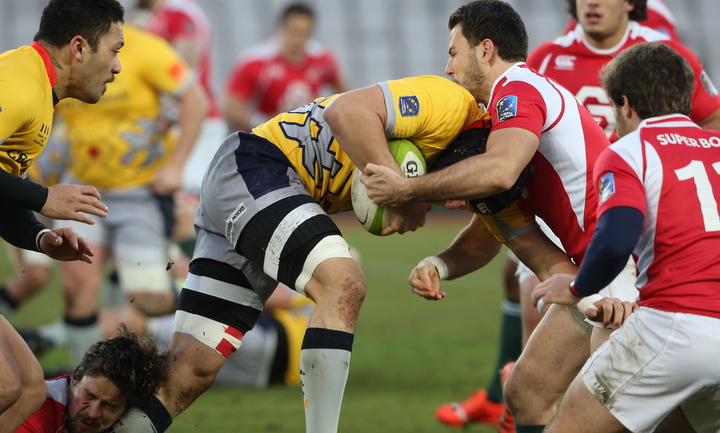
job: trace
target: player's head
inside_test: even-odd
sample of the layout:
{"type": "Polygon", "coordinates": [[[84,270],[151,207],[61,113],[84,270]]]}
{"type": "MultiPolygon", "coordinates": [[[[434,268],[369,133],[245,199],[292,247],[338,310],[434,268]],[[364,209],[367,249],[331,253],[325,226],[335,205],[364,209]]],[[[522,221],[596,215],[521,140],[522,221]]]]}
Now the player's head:
{"type": "Polygon", "coordinates": [[[460,7],[449,17],[448,26],[451,32],[448,54],[449,58],[445,71],[453,80],[468,90],[478,101],[486,104],[494,77],[487,75],[491,59],[497,58],[509,63],[526,61],[528,49],[528,37],[524,24],[519,15],[508,3],[498,0],[477,0],[460,7]]]}
{"type": "Polygon", "coordinates": [[[116,337],[98,342],[91,346],[85,354],[82,361],[73,372],[71,388],[68,400],[68,423],[71,427],[71,433],[90,433],[101,432],[109,427],[116,421],[126,408],[149,400],[166,379],[165,354],[159,350],[152,338],[130,332],[123,326],[116,337]]]}
{"type": "Polygon", "coordinates": [[[315,17],[313,10],[307,5],[303,3],[292,3],[285,8],[279,17],[278,24],[278,30],[283,53],[291,58],[304,56],[305,45],[312,35],[314,29],[315,17]]]}
{"type": "Polygon", "coordinates": [[[117,56],[118,51],[124,44],[122,24],[124,19],[124,8],[115,0],[51,0],[42,13],[39,30],[34,39],[50,51],[58,66],[57,82],[54,88],[59,98],[72,97],[88,103],[96,103],[107,89],[107,83],[114,81],[114,75],[120,72],[120,62],[117,56]]]}
{"type": "Polygon", "coordinates": [[[566,6],[569,14],[578,20],[586,34],[592,38],[603,39],[624,33],[629,20],[638,21],[643,21],[647,19],[647,0],[566,0],[566,6]]]}
{"type": "Polygon", "coordinates": [[[687,114],[691,112],[691,101],[694,84],[694,73],[687,61],[671,47],[659,42],[635,44],[623,51],[604,67],[601,72],[601,83],[612,104],[618,127],[618,133],[621,137],[629,132],[623,111],[626,103],[642,119],[674,113],[687,114]]]}
{"type": "MultiPolygon", "coordinates": [[[[471,125],[465,130],[444,150],[439,154],[430,167],[429,172],[433,172],[448,168],[454,164],[468,158],[485,153],[487,141],[490,133],[490,119],[484,119],[471,125]]],[[[532,170],[529,164],[521,173],[518,179],[510,189],[504,192],[480,199],[468,200],[467,203],[474,212],[484,214],[498,213],[519,199],[524,190],[532,170]]]]}

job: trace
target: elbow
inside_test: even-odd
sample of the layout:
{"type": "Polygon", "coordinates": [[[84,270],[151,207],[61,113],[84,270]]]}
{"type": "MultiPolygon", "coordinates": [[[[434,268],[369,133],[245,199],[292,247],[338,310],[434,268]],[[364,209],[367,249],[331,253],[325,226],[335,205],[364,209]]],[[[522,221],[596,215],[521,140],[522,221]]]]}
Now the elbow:
{"type": "Polygon", "coordinates": [[[326,107],[323,113],[323,117],[331,131],[335,132],[341,129],[344,122],[345,114],[348,106],[345,96],[341,95],[329,103],[326,107]]]}

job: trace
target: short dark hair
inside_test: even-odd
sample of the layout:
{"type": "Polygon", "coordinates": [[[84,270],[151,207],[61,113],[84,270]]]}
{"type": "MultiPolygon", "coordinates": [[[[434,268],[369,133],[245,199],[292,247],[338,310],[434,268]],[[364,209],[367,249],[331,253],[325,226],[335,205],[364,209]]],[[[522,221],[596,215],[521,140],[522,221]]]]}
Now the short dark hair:
{"type": "MultiPolygon", "coordinates": [[[[647,20],[647,0],[629,0],[634,5],[634,9],[629,13],[629,19],[635,21],[641,22],[647,20]]],[[[577,19],[577,9],[576,0],[566,0],[566,8],[568,12],[573,18],[577,19]]]]}
{"type": "Polygon", "coordinates": [[[528,35],[524,24],[518,13],[508,3],[498,0],[476,0],[458,8],[450,17],[448,24],[450,31],[461,23],[463,36],[467,39],[471,48],[476,46],[486,39],[490,39],[497,49],[499,57],[508,62],[526,61],[528,51],[528,35]]]}
{"type": "Polygon", "coordinates": [[[124,22],[124,7],[116,0],[51,0],[42,12],[39,29],[33,40],[37,41],[45,41],[54,47],[62,47],[70,43],[73,37],[79,35],[86,39],[93,51],[97,50],[100,38],[108,32],[112,24],[124,22]]]}
{"type": "Polygon", "coordinates": [[[113,383],[127,400],[128,406],[141,404],[150,400],[160,386],[167,381],[166,353],[160,351],[154,340],[150,337],[139,335],[130,331],[122,324],[118,329],[118,335],[114,337],[94,343],[86,352],[82,360],[73,373],[73,381],[80,381],[84,376],[95,377],[105,377],[113,383]]]}
{"type": "Polygon", "coordinates": [[[676,113],[687,114],[691,112],[691,102],[694,85],[694,73],[688,62],[673,48],[661,42],[636,44],[624,50],[602,69],[600,78],[603,88],[614,105],[623,106],[623,95],[627,97],[630,105],[641,119],[676,113]]]}
{"type": "Polygon", "coordinates": [[[278,23],[282,23],[286,21],[289,16],[294,15],[304,15],[308,17],[312,20],[316,18],[313,9],[308,5],[304,3],[299,2],[297,3],[292,3],[287,6],[279,16],[278,23]]]}

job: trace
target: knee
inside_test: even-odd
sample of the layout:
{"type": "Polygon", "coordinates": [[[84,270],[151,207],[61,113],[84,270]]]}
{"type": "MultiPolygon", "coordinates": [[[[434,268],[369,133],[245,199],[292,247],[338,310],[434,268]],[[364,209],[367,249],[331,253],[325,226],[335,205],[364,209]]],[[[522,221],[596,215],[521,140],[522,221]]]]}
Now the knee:
{"type": "Polygon", "coordinates": [[[522,380],[523,373],[522,368],[518,368],[516,364],[506,381],[503,388],[503,397],[506,403],[513,413],[517,410],[518,407],[522,407],[523,390],[526,390],[526,386],[522,386],[523,378],[522,380]]]}

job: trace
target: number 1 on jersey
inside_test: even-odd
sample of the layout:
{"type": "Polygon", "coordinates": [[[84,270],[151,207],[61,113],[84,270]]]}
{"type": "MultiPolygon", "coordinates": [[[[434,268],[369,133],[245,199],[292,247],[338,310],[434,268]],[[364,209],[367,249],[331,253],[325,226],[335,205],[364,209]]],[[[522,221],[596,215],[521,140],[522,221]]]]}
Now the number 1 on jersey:
{"type": "MultiPolygon", "coordinates": [[[[695,184],[697,196],[701,207],[701,211],[706,232],[716,231],[720,231],[720,216],[716,200],[715,200],[711,184],[706,170],[702,161],[692,160],[688,165],[674,171],[680,181],[693,179],[695,184]]],[[[712,166],[717,174],[720,174],[720,162],[715,162],[712,166]]]]}

